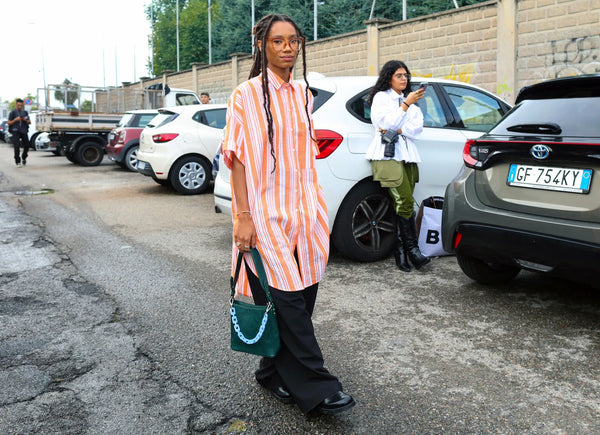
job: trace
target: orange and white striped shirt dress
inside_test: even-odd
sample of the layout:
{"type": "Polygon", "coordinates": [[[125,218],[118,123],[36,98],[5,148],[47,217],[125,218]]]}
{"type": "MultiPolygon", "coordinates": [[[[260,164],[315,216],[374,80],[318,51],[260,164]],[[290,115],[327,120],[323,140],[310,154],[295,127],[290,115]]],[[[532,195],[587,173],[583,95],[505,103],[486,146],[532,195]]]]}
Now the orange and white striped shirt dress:
{"type": "MultiPolygon", "coordinates": [[[[314,137],[314,129],[308,130],[312,122],[305,112],[305,85],[292,80],[285,82],[267,68],[273,123],[273,145],[276,161],[272,157],[268,136],[268,126],[264,112],[261,76],[254,77],[238,86],[234,91],[228,103],[227,118],[223,146],[224,163],[231,169],[233,153],[244,166],[250,210],[257,235],[257,246],[263,261],[269,285],[281,291],[297,291],[319,282],[323,277],[329,254],[329,233],[325,197],[317,179],[315,160],[318,150],[314,137]],[[298,257],[298,264],[293,256],[296,249],[298,257]]],[[[252,296],[246,276],[244,262],[242,268],[236,290],[241,295],[252,296]]],[[[232,244],[232,272],[238,255],[238,248],[232,244]]],[[[232,186],[232,211],[235,220],[236,212],[236,203],[232,186]]],[[[251,255],[247,252],[244,259],[255,271],[251,255]]],[[[309,91],[309,113],[312,113],[313,97],[309,91]]]]}

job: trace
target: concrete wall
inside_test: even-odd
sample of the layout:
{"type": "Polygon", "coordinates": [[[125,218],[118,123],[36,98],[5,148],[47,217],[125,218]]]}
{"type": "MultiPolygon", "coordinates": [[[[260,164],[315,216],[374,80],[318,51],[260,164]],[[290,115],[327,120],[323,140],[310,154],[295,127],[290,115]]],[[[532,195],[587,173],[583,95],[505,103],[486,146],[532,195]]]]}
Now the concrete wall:
{"type": "Polygon", "coordinates": [[[600,0],[520,0],[518,4],[517,27],[517,69],[518,85],[523,86],[551,78],[594,73],[600,73],[600,0]]]}
{"type": "MultiPolygon", "coordinates": [[[[307,43],[307,63],[309,71],[316,71],[328,76],[375,75],[386,61],[393,59],[404,60],[416,76],[454,79],[480,86],[512,103],[520,87],[537,82],[563,76],[600,72],[600,0],[492,0],[483,3],[399,22],[377,19],[366,22],[363,30],[307,43]]],[[[166,82],[170,86],[210,92],[213,102],[225,102],[233,88],[248,77],[252,61],[250,55],[237,52],[230,61],[209,65],[194,64],[191,69],[177,73],[166,72],[163,76],[130,85],[141,87],[154,83],[166,82]]],[[[300,60],[293,73],[296,78],[301,77],[302,65],[300,60]]]]}
{"type": "Polygon", "coordinates": [[[414,76],[420,76],[452,79],[475,84],[493,92],[496,90],[497,37],[497,1],[492,1],[454,11],[443,12],[425,17],[387,25],[380,28],[380,60],[377,69],[374,64],[368,71],[372,74],[390,59],[404,59],[414,76]]]}

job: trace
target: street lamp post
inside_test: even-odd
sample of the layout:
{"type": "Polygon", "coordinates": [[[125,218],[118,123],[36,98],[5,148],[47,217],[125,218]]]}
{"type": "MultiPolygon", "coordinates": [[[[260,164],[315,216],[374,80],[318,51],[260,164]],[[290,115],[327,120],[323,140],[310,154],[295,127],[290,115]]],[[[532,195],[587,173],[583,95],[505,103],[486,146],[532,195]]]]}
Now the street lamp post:
{"type": "Polygon", "coordinates": [[[313,40],[315,40],[316,41],[318,37],[317,26],[318,22],[317,7],[318,0],[314,0],[314,36],[313,40]]]}
{"type": "MultiPolygon", "coordinates": [[[[255,23],[255,7],[254,0],[252,0],[251,3],[251,34],[254,29],[255,23]]],[[[251,35],[251,53],[254,54],[253,35],[251,35]]]]}
{"type": "Polygon", "coordinates": [[[176,3],[176,48],[177,66],[177,70],[179,73],[180,69],[179,46],[179,0],[177,0],[176,3]]]}
{"type": "Polygon", "coordinates": [[[212,54],[211,29],[212,25],[211,20],[211,0],[208,0],[208,49],[209,65],[212,64],[212,54]]]}

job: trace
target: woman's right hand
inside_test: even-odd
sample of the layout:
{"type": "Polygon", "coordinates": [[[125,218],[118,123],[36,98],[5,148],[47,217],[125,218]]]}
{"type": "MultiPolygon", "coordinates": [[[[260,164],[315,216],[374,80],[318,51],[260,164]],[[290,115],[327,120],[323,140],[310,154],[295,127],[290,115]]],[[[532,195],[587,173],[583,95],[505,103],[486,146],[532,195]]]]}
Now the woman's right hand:
{"type": "Polygon", "coordinates": [[[231,180],[237,212],[235,214],[233,229],[233,240],[238,249],[243,252],[247,252],[256,245],[256,232],[252,218],[248,198],[245,174],[245,167],[239,160],[235,154],[232,154],[231,180]]]}
{"type": "Polygon", "coordinates": [[[406,104],[411,105],[417,102],[421,99],[422,99],[425,94],[425,89],[421,88],[417,90],[409,93],[405,100],[404,100],[406,104]]]}

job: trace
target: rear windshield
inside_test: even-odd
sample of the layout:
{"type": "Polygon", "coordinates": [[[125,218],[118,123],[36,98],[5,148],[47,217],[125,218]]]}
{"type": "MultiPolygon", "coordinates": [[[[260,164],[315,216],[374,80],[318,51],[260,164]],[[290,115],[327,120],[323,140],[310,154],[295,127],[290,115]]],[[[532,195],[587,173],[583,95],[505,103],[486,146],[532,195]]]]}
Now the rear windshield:
{"type": "MultiPolygon", "coordinates": [[[[600,123],[597,116],[600,111],[600,98],[592,98],[549,99],[539,100],[525,100],[518,105],[490,131],[490,134],[507,135],[515,135],[514,128],[510,132],[510,128],[518,125],[555,124],[559,126],[562,131],[559,136],[588,137],[600,137],[600,123]]],[[[539,136],[539,134],[533,133],[533,135],[539,136]]],[[[519,133],[526,135],[529,133],[519,133]]]]}
{"type": "Polygon", "coordinates": [[[147,126],[150,127],[158,127],[166,124],[174,120],[180,114],[170,112],[166,112],[164,113],[160,113],[153,118],[147,126]]]}
{"type": "Polygon", "coordinates": [[[137,114],[131,122],[131,124],[127,127],[132,127],[143,128],[157,115],[154,113],[150,114],[137,114]]]}
{"type": "Polygon", "coordinates": [[[133,117],[135,115],[131,114],[124,114],[122,118],[120,120],[117,126],[118,127],[123,127],[127,126],[133,117]]]}

